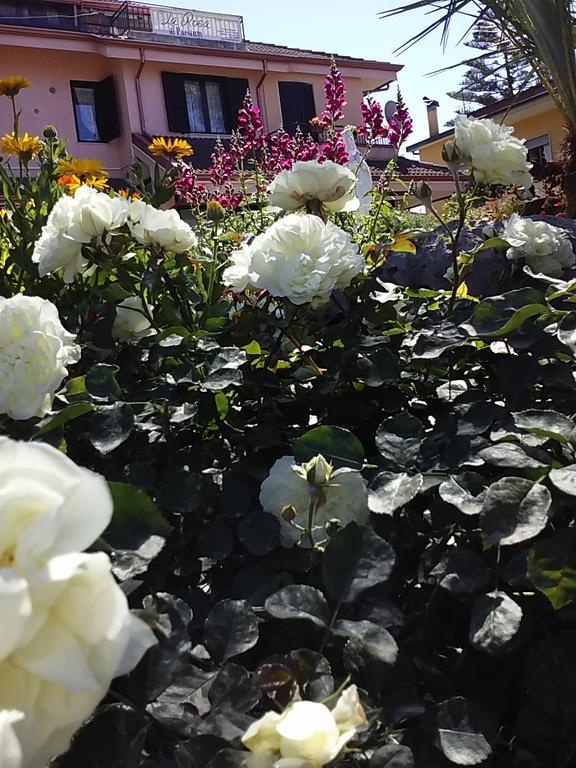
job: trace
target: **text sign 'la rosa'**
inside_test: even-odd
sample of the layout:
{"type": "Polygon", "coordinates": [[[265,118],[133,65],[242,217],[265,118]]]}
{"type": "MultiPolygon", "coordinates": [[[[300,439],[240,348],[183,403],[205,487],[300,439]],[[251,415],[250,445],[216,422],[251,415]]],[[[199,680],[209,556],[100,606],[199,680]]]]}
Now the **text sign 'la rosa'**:
{"type": "Polygon", "coordinates": [[[223,40],[231,42],[239,42],[243,40],[243,30],[242,17],[231,15],[163,7],[149,8],[153,31],[158,34],[182,37],[190,37],[223,40]]]}

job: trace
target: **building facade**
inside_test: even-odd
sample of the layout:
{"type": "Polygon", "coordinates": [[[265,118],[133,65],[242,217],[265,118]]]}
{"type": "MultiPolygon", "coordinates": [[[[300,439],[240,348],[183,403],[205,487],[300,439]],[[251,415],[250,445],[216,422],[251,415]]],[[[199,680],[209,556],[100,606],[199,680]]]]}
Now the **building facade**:
{"type": "MultiPolygon", "coordinates": [[[[537,165],[547,161],[554,161],[558,159],[562,141],[565,135],[565,131],[561,115],[553,100],[542,86],[535,86],[515,96],[494,103],[472,112],[471,116],[481,118],[489,118],[514,128],[514,136],[525,140],[530,161],[537,165]]],[[[417,152],[421,162],[442,163],[442,147],[446,140],[453,138],[455,132],[451,129],[438,133],[437,102],[433,102],[427,106],[430,132],[430,137],[407,147],[408,151],[417,152]]]]}
{"type": "MultiPolygon", "coordinates": [[[[229,135],[247,89],[261,109],[267,132],[283,127],[291,133],[299,124],[306,130],[308,120],[323,109],[323,82],[330,63],[330,54],[245,40],[242,17],[146,5],[134,2],[53,0],[10,2],[0,0],[0,76],[19,74],[28,78],[33,86],[20,93],[21,129],[40,136],[45,124],[54,124],[73,156],[98,158],[112,177],[124,177],[135,157],[147,163],[146,146],[151,136],[188,136],[199,160],[209,156],[216,137],[229,135]]],[[[395,80],[399,65],[336,55],[347,88],[348,102],[344,123],[356,124],[361,121],[360,104],[365,93],[385,89],[395,80]]],[[[0,134],[10,132],[12,124],[8,101],[0,105],[0,134]]]]}

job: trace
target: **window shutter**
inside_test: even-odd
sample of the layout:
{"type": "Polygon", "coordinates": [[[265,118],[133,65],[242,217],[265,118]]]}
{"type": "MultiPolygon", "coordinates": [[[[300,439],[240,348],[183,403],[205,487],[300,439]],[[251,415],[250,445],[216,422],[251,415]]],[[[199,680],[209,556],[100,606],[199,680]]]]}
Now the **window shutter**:
{"type": "Polygon", "coordinates": [[[162,76],[169,131],[177,133],[188,133],[190,130],[184,87],[184,78],[181,74],[168,72],[162,72],[162,76]]]}
{"type": "Polygon", "coordinates": [[[99,139],[103,142],[110,142],[120,136],[120,123],[113,75],[95,85],[95,97],[96,119],[99,139]]]}
{"type": "Polygon", "coordinates": [[[279,90],[283,123],[284,128],[289,134],[293,134],[299,125],[303,133],[308,133],[309,129],[309,120],[316,115],[312,85],[308,83],[292,82],[287,82],[279,81],[279,90]]]}
{"type": "Polygon", "coordinates": [[[227,131],[230,132],[236,128],[237,122],[237,114],[242,105],[244,99],[249,88],[248,80],[244,78],[227,78],[225,81],[225,89],[224,89],[226,105],[226,113],[227,131]]]}

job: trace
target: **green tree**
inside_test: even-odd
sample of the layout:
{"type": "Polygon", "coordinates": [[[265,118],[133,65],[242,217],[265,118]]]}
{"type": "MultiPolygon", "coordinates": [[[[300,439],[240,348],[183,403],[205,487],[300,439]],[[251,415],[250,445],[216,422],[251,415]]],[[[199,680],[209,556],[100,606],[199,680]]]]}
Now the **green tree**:
{"type": "Polygon", "coordinates": [[[537,80],[532,69],[518,51],[513,49],[510,43],[500,30],[495,22],[492,14],[488,13],[484,18],[478,20],[466,45],[480,52],[477,56],[463,62],[468,67],[457,90],[447,93],[450,97],[463,103],[459,112],[467,114],[475,109],[512,96],[532,85],[536,84],[537,80]]]}
{"type": "Polygon", "coordinates": [[[451,21],[456,14],[463,13],[470,18],[473,24],[486,16],[487,11],[493,13],[495,22],[513,50],[518,51],[529,63],[559,109],[566,127],[562,161],[563,167],[562,186],[567,199],[566,214],[576,218],[576,60],[574,27],[573,0],[467,0],[411,0],[411,2],[382,13],[383,19],[408,11],[428,11],[437,16],[422,29],[414,34],[399,50],[403,50],[421,40],[435,30],[441,29],[443,41],[447,41],[451,21]]]}

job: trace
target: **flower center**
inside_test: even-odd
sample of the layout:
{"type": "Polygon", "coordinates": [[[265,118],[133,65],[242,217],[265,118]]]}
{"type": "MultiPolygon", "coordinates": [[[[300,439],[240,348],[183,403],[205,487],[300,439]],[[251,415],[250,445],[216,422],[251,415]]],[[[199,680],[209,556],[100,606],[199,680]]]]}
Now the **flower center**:
{"type": "Polygon", "coordinates": [[[14,548],[10,548],[0,553],[0,569],[7,568],[12,568],[14,561],[14,548]]]}

